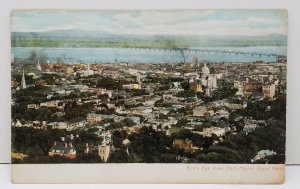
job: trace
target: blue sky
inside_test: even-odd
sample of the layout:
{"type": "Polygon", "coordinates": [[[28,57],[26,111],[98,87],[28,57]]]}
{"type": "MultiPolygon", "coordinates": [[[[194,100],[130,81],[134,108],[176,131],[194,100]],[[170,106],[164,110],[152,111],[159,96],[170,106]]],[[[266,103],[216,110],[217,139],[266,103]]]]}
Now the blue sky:
{"type": "Polygon", "coordinates": [[[253,36],[257,35],[280,34],[287,35],[287,16],[285,10],[210,10],[160,11],[71,11],[56,10],[48,11],[19,10],[12,12],[11,25],[11,30],[15,32],[41,32],[55,30],[69,30],[78,29],[82,30],[103,32],[119,34],[143,34],[150,35],[159,34],[182,35],[248,35],[253,36]]]}

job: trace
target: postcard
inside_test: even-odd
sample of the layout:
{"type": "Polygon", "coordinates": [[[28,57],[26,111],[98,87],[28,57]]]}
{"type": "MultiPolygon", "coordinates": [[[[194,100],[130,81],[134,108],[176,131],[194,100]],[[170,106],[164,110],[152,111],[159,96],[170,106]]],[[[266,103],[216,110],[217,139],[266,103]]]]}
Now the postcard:
{"type": "Polygon", "coordinates": [[[287,10],[14,10],[11,14],[11,142],[12,177],[13,183],[229,183],[270,184],[284,182],[285,166],[287,63],[287,10]]]}

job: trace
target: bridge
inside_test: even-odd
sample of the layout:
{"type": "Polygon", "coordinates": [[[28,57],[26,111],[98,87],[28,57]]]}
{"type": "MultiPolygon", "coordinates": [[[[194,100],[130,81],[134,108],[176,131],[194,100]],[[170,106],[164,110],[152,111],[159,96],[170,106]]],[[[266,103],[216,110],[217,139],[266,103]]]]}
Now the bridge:
{"type": "Polygon", "coordinates": [[[277,60],[279,58],[277,57],[282,57],[282,55],[273,53],[266,53],[256,52],[238,51],[225,50],[215,49],[206,49],[188,48],[173,48],[147,47],[126,47],[129,49],[143,50],[154,51],[174,52],[177,52],[181,54],[183,59],[183,63],[185,63],[185,53],[200,53],[219,54],[223,54],[244,56],[248,56],[267,57],[272,57],[277,60]]]}
{"type": "MultiPolygon", "coordinates": [[[[225,50],[209,49],[205,49],[187,48],[160,48],[142,47],[134,47],[134,49],[147,50],[151,51],[155,51],[174,52],[178,52],[182,53],[186,52],[197,53],[201,53],[220,54],[225,54],[242,55],[246,55],[257,56],[261,57],[262,56],[271,57],[275,57],[282,56],[277,54],[271,53],[264,53],[254,52],[236,51],[225,50]]],[[[128,48],[130,48],[129,46],[128,48]]]]}

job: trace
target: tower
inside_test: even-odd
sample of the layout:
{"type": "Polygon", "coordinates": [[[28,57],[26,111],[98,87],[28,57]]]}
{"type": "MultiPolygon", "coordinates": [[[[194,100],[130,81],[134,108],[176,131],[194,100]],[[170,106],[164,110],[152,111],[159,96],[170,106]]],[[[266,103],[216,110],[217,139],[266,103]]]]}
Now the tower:
{"type": "Polygon", "coordinates": [[[209,97],[210,97],[210,89],[206,88],[205,91],[205,95],[209,97]]]}
{"type": "Polygon", "coordinates": [[[42,71],[41,64],[40,66],[39,60],[38,58],[38,62],[36,68],[37,70],[42,71]]]}
{"type": "Polygon", "coordinates": [[[85,73],[86,76],[89,76],[94,74],[94,73],[90,68],[90,63],[87,64],[87,69],[85,73]]]}
{"type": "Polygon", "coordinates": [[[90,75],[90,64],[88,62],[87,69],[87,75],[90,75]]]}
{"type": "Polygon", "coordinates": [[[141,85],[141,78],[139,73],[137,73],[136,78],[137,83],[140,85],[141,85]]]}
{"type": "Polygon", "coordinates": [[[22,89],[26,89],[27,87],[26,88],[26,83],[25,78],[24,71],[23,69],[22,78],[21,85],[22,89]]]}
{"type": "Polygon", "coordinates": [[[205,64],[204,62],[204,66],[203,66],[201,71],[202,73],[201,72],[202,77],[205,77],[209,75],[210,73],[209,67],[208,69],[206,62],[205,64]]]}
{"type": "Polygon", "coordinates": [[[106,139],[106,135],[105,133],[104,138],[102,144],[98,146],[98,154],[103,161],[106,162],[107,162],[108,159],[110,154],[111,148],[110,144],[107,144],[106,139]]]}

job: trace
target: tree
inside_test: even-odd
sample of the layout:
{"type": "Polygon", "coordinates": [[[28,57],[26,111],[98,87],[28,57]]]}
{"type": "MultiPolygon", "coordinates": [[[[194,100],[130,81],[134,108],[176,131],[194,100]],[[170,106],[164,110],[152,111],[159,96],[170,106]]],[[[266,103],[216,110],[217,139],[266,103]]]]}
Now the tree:
{"type": "Polygon", "coordinates": [[[188,122],[189,121],[185,118],[181,118],[183,119],[178,120],[176,124],[173,126],[177,127],[180,127],[185,126],[188,122]]]}
{"type": "Polygon", "coordinates": [[[119,150],[112,152],[109,157],[107,161],[109,163],[129,163],[129,157],[125,150],[119,150]]]}
{"type": "Polygon", "coordinates": [[[127,134],[126,131],[122,130],[122,131],[115,130],[117,131],[114,131],[112,136],[113,142],[114,147],[118,148],[122,148],[124,147],[122,143],[124,139],[125,140],[127,138],[127,134]]]}

